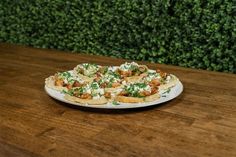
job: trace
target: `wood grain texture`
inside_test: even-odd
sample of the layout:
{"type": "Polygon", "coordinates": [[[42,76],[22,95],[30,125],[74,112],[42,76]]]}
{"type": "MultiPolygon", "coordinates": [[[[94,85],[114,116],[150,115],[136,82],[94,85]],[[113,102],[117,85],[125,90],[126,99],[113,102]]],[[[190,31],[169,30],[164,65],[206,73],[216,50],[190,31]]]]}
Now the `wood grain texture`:
{"type": "Polygon", "coordinates": [[[104,65],[119,65],[126,60],[90,55],[66,53],[53,50],[36,49],[1,43],[0,49],[0,157],[7,157],[15,156],[24,157],[41,157],[45,156],[56,157],[72,156],[97,157],[107,157],[111,156],[126,157],[136,156],[139,157],[156,156],[165,157],[185,157],[209,156],[220,157],[224,156],[231,157],[236,156],[236,75],[209,71],[189,69],[180,67],[155,64],[144,62],[139,62],[147,65],[151,68],[159,68],[163,70],[174,74],[180,78],[184,86],[184,92],[177,98],[169,102],[156,106],[138,109],[120,110],[112,110],[90,109],[68,105],[50,98],[44,91],[44,79],[58,71],[63,71],[71,69],[78,64],[84,62],[92,62],[104,65]]]}

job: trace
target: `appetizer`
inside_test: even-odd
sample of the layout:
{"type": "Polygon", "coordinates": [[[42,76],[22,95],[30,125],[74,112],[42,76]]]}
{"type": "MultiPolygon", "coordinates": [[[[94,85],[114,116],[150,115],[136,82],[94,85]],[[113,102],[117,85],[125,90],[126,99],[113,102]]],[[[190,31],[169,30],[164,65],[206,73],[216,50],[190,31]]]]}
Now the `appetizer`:
{"type": "Polygon", "coordinates": [[[146,65],[140,65],[134,62],[127,63],[127,62],[118,66],[104,66],[91,63],[86,63],[78,64],[72,71],[59,72],[52,76],[48,77],[45,81],[46,86],[50,88],[64,93],[64,97],[66,100],[83,104],[98,105],[106,104],[111,102],[126,103],[124,104],[135,103],[142,103],[155,101],[159,99],[162,92],[166,90],[170,91],[179,81],[175,75],[169,74],[158,69],[156,70],[149,69],[146,65]]]}

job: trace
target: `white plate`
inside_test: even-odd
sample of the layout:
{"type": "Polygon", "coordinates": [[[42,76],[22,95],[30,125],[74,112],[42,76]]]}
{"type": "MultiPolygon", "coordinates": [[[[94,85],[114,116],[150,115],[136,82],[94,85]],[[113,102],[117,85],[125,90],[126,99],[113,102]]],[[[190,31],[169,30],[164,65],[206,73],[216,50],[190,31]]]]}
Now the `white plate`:
{"type": "Polygon", "coordinates": [[[181,82],[179,81],[176,86],[175,86],[172,88],[171,89],[169,93],[168,93],[164,91],[160,91],[161,95],[160,99],[157,100],[152,102],[138,103],[120,103],[117,105],[115,105],[111,103],[109,103],[101,105],[94,105],[82,104],[74,102],[69,101],[64,99],[64,94],[58,91],[56,91],[52,89],[45,86],[45,90],[47,93],[47,94],[56,99],[63,102],[74,105],[86,107],[96,108],[113,109],[123,109],[134,108],[145,107],[149,106],[156,105],[166,102],[175,98],[182,93],[183,89],[183,86],[181,82]]]}

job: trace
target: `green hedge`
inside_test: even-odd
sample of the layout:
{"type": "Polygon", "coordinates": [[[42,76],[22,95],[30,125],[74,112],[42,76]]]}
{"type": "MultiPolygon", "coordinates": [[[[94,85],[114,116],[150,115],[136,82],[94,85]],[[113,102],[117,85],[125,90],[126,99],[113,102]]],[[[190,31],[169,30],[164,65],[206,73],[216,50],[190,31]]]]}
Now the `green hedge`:
{"type": "Polygon", "coordinates": [[[36,47],[49,48],[73,51],[125,58],[135,60],[144,60],[154,62],[170,64],[188,67],[220,71],[236,73],[236,2],[233,0],[183,0],[179,1],[175,0],[99,0],[95,1],[87,0],[71,0],[69,1],[57,0],[48,1],[44,0],[0,0],[0,41],[28,45],[36,47]]]}

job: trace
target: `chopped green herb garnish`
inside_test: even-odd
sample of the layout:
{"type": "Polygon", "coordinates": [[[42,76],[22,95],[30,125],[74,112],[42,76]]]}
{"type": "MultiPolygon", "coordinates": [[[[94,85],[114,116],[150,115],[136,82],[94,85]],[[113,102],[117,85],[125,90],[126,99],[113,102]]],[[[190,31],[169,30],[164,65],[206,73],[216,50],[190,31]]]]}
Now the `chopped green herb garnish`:
{"type": "Polygon", "coordinates": [[[167,93],[168,94],[171,90],[171,88],[169,88],[164,92],[161,94],[166,94],[167,93]]]}
{"type": "Polygon", "coordinates": [[[97,93],[93,93],[91,94],[93,97],[97,96],[97,93]]]}
{"type": "Polygon", "coordinates": [[[137,83],[133,84],[127,85],[124,87],[125,92],[128,93],[129,96],[136,97],[144,97],[144,96],[140,94],[140,90],[150,90],[150,86],[146,85],[148,84],[142,83],[137,83]]]}
{"type": "Polygon", "coordinates": [[[112,86],[112,83],[110,81],[107,86],[109,88],[113,87],[112,86]]]}
{"type": "Polygon", "coordinates": [[[71,96],[73,96],[74,91],[72,90],[67,90],[69,91],[63,90],[62,92],[63,94],[67,94],[71,96]]]}
{"type": "Polygon", "coordinates": [[[99,71],[103,74],[107,73],[108,71],[108,66],[105,66],[101,68],[100,69],[99,71]]]}
{"type": "Polygon", "coordinates": [[[71,73],[67,72],[59,72],[58,74],[60,78],[65,79],[67,79],[71,77],[72,76],[71,73]]]}
{"type": "Polygon", "coordinates": [[[112,104],[114,105],[118,105],[120,104],[116,101],[112,101],[112,104]]]}
{"type": "Polygon", "coordinates": [[[97,82],[93,82],[91,85],[91,88],[94,89],[98,89],[99,87],[98,83],[97,82]]]}
{"type": "Polygon", "coordinates": [[[86,70],[87,69],[90,67],[94,67],[97,68],[99,66],[97,64],[91,63],[84,63],[83,66],[86,70]]]}

